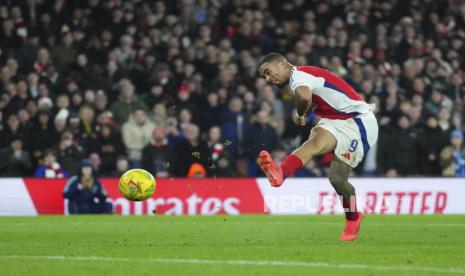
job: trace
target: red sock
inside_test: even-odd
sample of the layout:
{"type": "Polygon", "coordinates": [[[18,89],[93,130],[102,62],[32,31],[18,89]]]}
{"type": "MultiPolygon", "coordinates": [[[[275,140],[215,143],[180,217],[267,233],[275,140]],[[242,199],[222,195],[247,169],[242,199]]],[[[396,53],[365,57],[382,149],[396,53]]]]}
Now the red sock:
{"type": "Polygon", "coordinates": [[[355,196],[350,196],[350,199],[343,199],[342,201],[343,209],[344,207],[345,216],[347,220],[357,220],[359,215],[359,214],[357,211],[356,200],[356,196],[354,195],[355,196]]]}
{"type": "Polygon", "coordinates": [[[296,155],[292,155],[292,154],[286,157],[281,165],[281,168],[283,172],[283,176],[284,178],[288,177],[292,175],[303,166],[303,164],[301,160],[296,155]]]}

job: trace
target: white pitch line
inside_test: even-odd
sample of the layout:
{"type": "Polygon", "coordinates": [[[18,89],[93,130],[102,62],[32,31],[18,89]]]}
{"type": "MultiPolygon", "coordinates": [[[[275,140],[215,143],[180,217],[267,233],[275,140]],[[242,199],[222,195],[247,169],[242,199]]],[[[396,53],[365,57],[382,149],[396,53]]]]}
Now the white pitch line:
{"type": "MultiPolygon", "coordinates": [[[[342,225],[344,221],[338,222],[318,222],[314,221],[290,222],[266,222],[226,221],[199,221],[181,222],[159,221],[155,220],[153,221],[143,221],[139,222],[135,221],[127,222],[68,222],[64,221],[50,222],[13,222],[5,223],[6,225],[10,225],[19,226],[24,225],[28,226],[33,225],[54,225],[58,224],[63,225],[127,225],[128,223],[135,224],[143,224],[154,225],[158,224],[167,225],[175,225],[198,224],[233,224],[240,225],[251,224],[278,225],[297,225],[309,223],[309,224],[322,225],[342,225]]],[[[465,227],[464,223],[393,223],[376,223],[366,222],[362,225],[369,226],[429,226],[452,227],[465,227]]]]}
{"type": "Polygon", "coordinates": [[[412,272],[454,273],[459,274],[465,274],[465,268],[451,268],[429,267],[404,266],[386,265],[354,264],[347,263],[343,264],[320,262],[306,262],[284,261],[262,260],[225,260],[203,259],[185,259],[163,258],[148,258],[142,259],[114,257],[92,256],[40,256],[0,255],[0,260],[15,259],[57,260],[76,261],[92,261],[115,262],[135,262],[158,263],[188,264],[203,265],[221,265],[244,266],[273,266],[296,267],[321,268],[324,269],[342,269],[365,270],[393,271],[412,272]]]}

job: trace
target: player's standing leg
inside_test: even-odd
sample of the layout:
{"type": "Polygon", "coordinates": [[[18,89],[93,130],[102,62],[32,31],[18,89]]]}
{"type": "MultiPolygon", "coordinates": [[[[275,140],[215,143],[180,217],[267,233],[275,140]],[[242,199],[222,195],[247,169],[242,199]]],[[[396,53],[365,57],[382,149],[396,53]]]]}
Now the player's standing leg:
{"type": "Polygon", "coordinates": [[[346,223],[344,231],[341,236],[341,240],[351,241],[356,239],[358,236],[360,226],[363,215],[357,211],[355,189],[349,182],[348,179],[349,175],[353,168],[346,164],[337,158],[334,158],[330,165],[329,174],[329,178],[330,182],[341,199],[345,214],[346,219],[346,223]]]}

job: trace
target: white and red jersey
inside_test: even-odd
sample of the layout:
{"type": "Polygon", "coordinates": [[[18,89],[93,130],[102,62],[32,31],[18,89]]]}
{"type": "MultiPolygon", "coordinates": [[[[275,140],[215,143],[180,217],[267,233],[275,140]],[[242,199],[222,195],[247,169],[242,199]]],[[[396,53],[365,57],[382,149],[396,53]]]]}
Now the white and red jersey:
{"type": "Polygon", "coordinates": [[[341,119],[343,120],[356,117],[357,115],[367,113],[374,109],[374,105],[366,103],[363,99],[350,85],[337,75],[327,70],[321,68],[310,66],[293,66],[289,82],[290,89],[295,93],[296,88],[300,86],[306,86],[312,91],[312,103],[317,107],[313,110],[315,114],[323,118],[334,119],[341,119]]]}

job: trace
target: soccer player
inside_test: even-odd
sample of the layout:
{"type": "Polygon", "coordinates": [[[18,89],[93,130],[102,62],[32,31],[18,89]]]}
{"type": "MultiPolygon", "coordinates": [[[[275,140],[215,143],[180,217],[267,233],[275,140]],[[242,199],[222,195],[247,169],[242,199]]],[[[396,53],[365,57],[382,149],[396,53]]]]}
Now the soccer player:
{"type": "Polygon", "coordinates": [[[335,157],[330,165],[329,174],[329,180],[336,192],[340,196],[345,213],[346,221],[345,228],[340,239],[346,241],[351,241],[357,239],[362,218],[362,214],[357,211],[354,187],[348,181],[349,173],[359,164],[370,148],[376,143],[378,135],[378,128],[377,121],[373,113],[375,105],[366,103],[358,93],[347,83],[341,78],[329,71],[321,68],[310,66],[293,66],[281,54],[271,53],[262,58],[258,66],[258,72],[268,82],[279,87],[288,85],[294,96],[297,115],[293,114],[294,123],[302,127],[306,122],[305,118],[308,111],[312,111],[321,118],[311,132],[309,138],[291,154],[285,158],[281,166],[277,166],[268,151],[260,151],[258,159],[258,164],[265,174],[273,187],[280,187],[286,178],[292,175],[301,168],[314,157],[331,152],[335,152],[335,157]]]}

